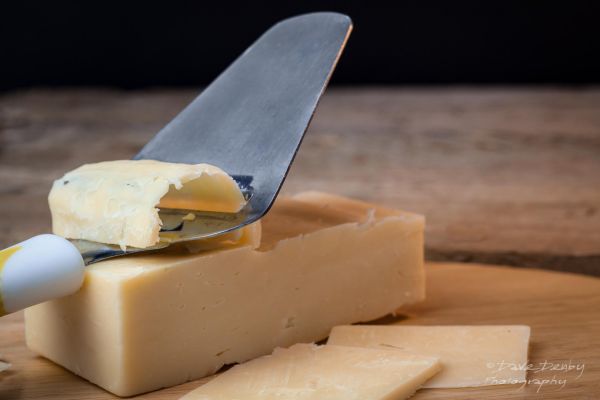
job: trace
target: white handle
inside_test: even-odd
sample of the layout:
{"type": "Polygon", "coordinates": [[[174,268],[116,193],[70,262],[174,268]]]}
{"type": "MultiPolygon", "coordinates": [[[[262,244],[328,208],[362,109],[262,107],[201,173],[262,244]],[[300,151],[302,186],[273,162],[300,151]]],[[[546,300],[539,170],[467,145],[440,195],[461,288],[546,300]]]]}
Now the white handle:
{"type": "Polygon", "coordinates": [[[43,234],[27,240],[4,250],[0,251],[0,316],[11,313],[38,303],[72,294],[78,290],[83,282],[84,272],[84,262],[77,248],[67,240],[59,236],[48,234],[43,234]]]}

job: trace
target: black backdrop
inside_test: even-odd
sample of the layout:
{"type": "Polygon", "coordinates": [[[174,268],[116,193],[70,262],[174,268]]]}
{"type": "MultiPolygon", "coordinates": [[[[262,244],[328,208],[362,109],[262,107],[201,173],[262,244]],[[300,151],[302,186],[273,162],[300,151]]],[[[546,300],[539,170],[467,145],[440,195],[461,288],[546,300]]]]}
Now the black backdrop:
{"type": "Polygon", "coordinates": [[[128,88],[173,85],[202,85],[208,83],[258,36],[277,20],[300,13],[327,10],[345,12],[354,19],[355,29],[334,78],[334,83],[351,84],[541,83],[587,84],[600,82],[600,2],[575,0],[561,2],[516,0],[462,1],[308,1],[290,2],[273,0],[245,2],[134,2],[99,2],[21,1],[2,4],[0,18],[2,52],[0,56],[0,90],[39,85],[50,86],[107,85],[128,88]]]}

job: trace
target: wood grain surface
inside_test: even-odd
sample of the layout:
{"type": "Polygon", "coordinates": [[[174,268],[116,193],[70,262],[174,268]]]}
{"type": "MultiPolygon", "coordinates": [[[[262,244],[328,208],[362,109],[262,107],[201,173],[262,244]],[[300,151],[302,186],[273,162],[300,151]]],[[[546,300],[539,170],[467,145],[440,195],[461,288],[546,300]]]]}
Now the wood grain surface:
{"type": "MultiPolygon", "coordinates": [[[[292,193],[306,190],[322,190],[421,213],[427,216],[427,255],[430,260],[466,261],[539,267],[600,275],[600,89],[507,89],[503,88],[389,89],[332,89],[325,96],[283,190],[292,193]]],[[[122,91],[97,90],[37,90],[3,94],[0,99],[0,246],[5,246],[51,229],[46,197],[52,180],[82,163],[130,157],[196,95],[197,89],[177,90],[122,91]]]]}
{"type": "MultiPolygon", "coordinates": [[[[528,374],[529,383],[525,386],[513,385],[463,389],[428,389],[417,392],[415,400],[438,399],[600,399],[600,278],[539,270],[452,263],[430,263],[428,267],[428,299],[423,303],[401,312],[407,317],[382,319],[376,323],[441,324],[526,324],[532,327],[530,354],[531,369],[528,374]],[[566,370],[570,364],[573,369],[566,370]]],[[[46,360],[33,354],[24,346],[22,312],[0,319],[0,353],[13,364],[10,370],[0,374],[0,399],[96,400],[118,398],[46,360]]],[[[210,378],[135,397],[142,399],[169,400],[178,398],[210,378]]]]}

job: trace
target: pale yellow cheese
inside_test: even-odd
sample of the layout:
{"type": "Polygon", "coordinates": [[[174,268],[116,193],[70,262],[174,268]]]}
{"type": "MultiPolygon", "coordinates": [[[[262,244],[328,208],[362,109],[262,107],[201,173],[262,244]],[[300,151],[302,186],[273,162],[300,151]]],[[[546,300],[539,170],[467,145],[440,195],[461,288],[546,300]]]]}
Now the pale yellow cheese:
{"type": "Polygon", "coordinates": [[[276,349],[272,355],[262,357],[234,367],[202,386],[182,397],[181,400],[374,400],[400,400],[409,398],[426,381],[441,369],[439,361],[435,358],[405,355],[400,352],[388,349],[373,349],[327,345],[297,344],[288,349],[276,349]]]}
{"type": "Polygon", "coordinates": [[[221,169],[207,164],[194,165],[169,163],[150,160],[121,160],[84,165],[68,173],[54,182],[49,198],[54,233],[67,238],[88,240],[106,243],[143,248],[151,246],[158,242],[161,223],[158,212],[159,208],[169,208],[225,212],[237,212],[245,205],[244,197],[235,181],[221,169]]]}
{"type": "Polygon", "coordinates": [[[395,325],[393,326],[337,326],[332,331],[327,344],[368,347],[395,348],[408,352],[439,358],[443,367],[443,371],[425,384],[426,388],[450,388],[522,383],[526,381],[530,327],[518,325],[500,326],[423,326],[395,325]]]}
{"type": "Polygon", "coordinates": [[[159,254],[118,258],[87,266],[84,285],[77,294],[29,308],[26,312],[26,339],[31,349],[119,396],[128,396],[173,385],[212,374],[225,364],[245,361],[271,352],[276,347],[325,339],[333,326],[375,319],[394,312],[400,306],[422,300],[424,296],[423,241],[424,218],[418,215],[384,209],[338,197],[315,193],[306,193],[292,199],[280,198],[263,221],[263,239],[260,247],[254,251],[250,246],[186,255],[175,249],[159,254]]]}
{"type": "MultiPolygon", "coordinates": [[[[210,238],[191,241],[186,241],[171,245],[171,252],[176,251],[183,251],[186,253],[197,253],[201,252],[219,250],[238,247],[244,247],[249,246],[252,250],[257,248],[261,245],[262,227],[260,220],[225,234],[210,238]]],[[[163,232],[160,240],[165,240],[163,232]]]]}

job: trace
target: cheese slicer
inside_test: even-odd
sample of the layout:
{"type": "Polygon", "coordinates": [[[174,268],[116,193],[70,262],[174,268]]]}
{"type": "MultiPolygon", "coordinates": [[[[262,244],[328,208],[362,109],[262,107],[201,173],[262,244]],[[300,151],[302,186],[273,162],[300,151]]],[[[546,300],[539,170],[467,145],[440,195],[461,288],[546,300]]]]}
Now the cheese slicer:
{"type": "Polygon", "coordinates": [[[142,249],[129,247],[123,250],[118,246],[80,240],[67,240],[52,234],[39,235],[0,252],[0,316],[44,301],[74,293],[82,284],[85,265],[113,257],[165,248],[172,243],[212,237],[226,233],[256,221],[266,214],[276,198],[352,28],[350,17],[338,13],[322,12],[303,15],[284,20],[270,28],[219,76],[191,103],[159,132],[134,158],[193,164],[204,163],[215,165],[229,173],[237,182],[249,203],[237,214],[194,212],[196,219],[182,220],[189,210],[160,209],[159,215],[163,223],[162,240],[154,246],[142,249]]]}

